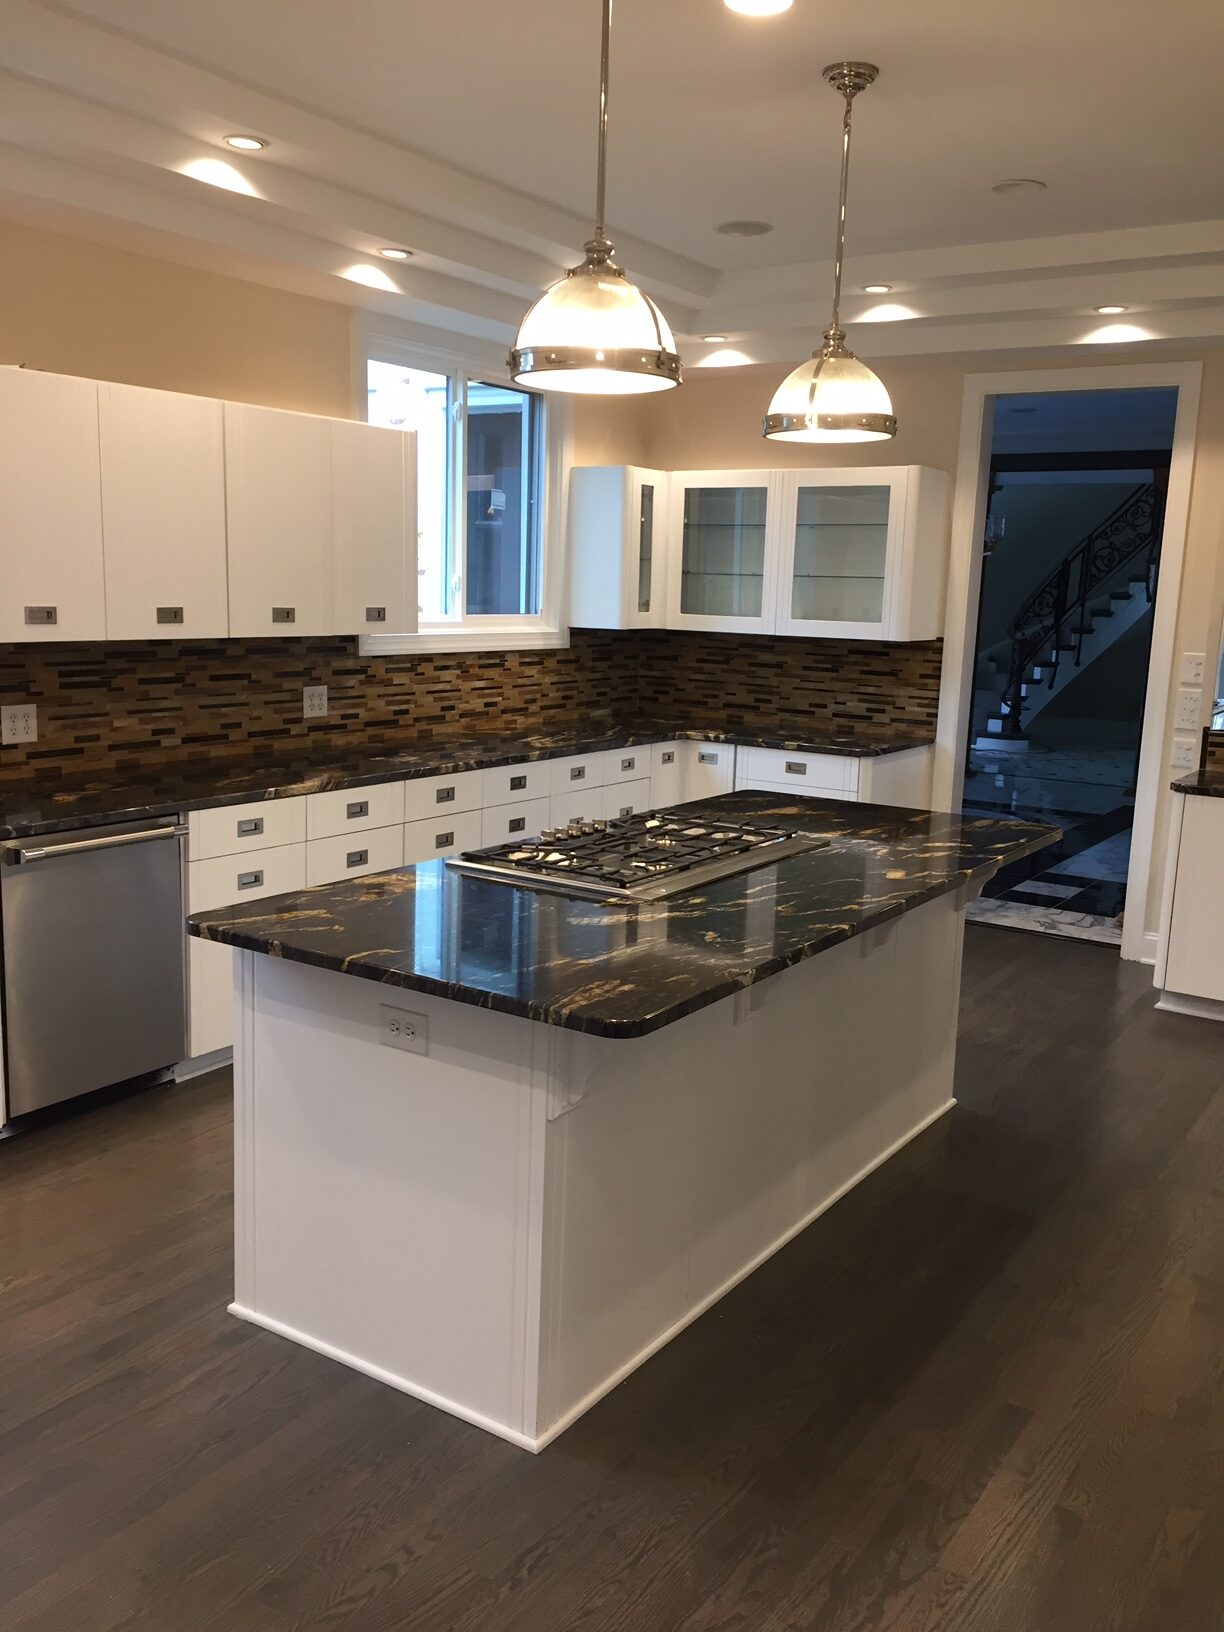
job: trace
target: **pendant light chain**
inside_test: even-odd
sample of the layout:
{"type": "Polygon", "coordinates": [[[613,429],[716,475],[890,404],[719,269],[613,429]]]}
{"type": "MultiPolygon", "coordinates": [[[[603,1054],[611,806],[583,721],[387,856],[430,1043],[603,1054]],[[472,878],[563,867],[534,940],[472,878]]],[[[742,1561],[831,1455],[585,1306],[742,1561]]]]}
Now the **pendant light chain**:
{"type": "Polygon", "coordinates": [[[612,247],[606,236],[606,189],[611,29],[613,0],[603,0],[600,95],[598,121],[595,227],[592,243],[612,253],[612,247]]]}
{"type": "Polygon", "coordinates": [[[837,220],[832,317],[826,339],[835,335],[844,340],[844,333],[840,327],[840,305],[843,275],[853,97],[855,92],[847,89],[843,91],[845,103],[842,132],[842,147],[839,202],[837,220]]]}

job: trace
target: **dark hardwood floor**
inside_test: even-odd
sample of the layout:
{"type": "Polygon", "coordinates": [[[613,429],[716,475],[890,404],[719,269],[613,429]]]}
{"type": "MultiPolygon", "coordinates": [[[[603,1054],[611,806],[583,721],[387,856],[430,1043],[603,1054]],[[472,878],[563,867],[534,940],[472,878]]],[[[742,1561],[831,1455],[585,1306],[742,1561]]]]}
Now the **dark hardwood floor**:
{"type": "Polygon", "coordinates": [[[0,1625],[4,1632],[290,1632],[434,1632],[1217,1632],[1224,1624],[1224,1208],[1224,1027],[1153,1011],[1150,974],[1095,946],[974,927],[968,932],[958,1108],[848,1197],[536,1458],[230,1316],[230,1112],[226,1077],[155,1092],[0,1147],[0,1625]]]}

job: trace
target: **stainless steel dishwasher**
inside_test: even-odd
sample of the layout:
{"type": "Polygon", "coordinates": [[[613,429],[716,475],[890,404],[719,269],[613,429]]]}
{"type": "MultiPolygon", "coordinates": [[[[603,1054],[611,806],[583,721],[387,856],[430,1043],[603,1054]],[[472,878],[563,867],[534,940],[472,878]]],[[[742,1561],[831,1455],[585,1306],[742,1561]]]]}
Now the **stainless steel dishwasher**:
{"type": "Polygon", "coordinates": [[[181,1060],[186,1054],[184,940],[180,847],[185,828],[171,820],[99,827],[0,845],[0,919],[3,935],[5,1072],[9,1118],[101,1088],[153,1073],[181,1060]]]}

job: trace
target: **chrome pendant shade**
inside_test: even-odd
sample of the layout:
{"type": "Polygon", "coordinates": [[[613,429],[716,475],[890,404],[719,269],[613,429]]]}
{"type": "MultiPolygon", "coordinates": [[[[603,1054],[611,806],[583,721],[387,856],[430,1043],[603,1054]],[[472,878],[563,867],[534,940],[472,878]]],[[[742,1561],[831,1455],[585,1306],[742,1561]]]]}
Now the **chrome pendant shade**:
{"type": "Polygon", "coordinates": [[[833,312],[820,349],[786,378],[775,394],[764,422],[763,435],[773,440],[818,443],[845,443],[886,439],[896,434],[897,424],[889,395],[881,380],[848,349],[840,318],[852,107],[854,97],[878,78],[878,70],[873,64],[844,62],[825,67],[822,78],[844,98],[841,169],[835,258],[833,312]]]}
{"type": "Polygon", "coordinates": [[[545,291],[524,317],[508,362],[514,382],[563,393],[620,395],[659,391],[680,385],[682,371],[672,332],[657,305],[631,282],[614,258],[615,251],[605,232],[606,165],[610,42],[612,0],[602,0],[603,12],[595,232],[585,246],[585,259],[545,291]]]}

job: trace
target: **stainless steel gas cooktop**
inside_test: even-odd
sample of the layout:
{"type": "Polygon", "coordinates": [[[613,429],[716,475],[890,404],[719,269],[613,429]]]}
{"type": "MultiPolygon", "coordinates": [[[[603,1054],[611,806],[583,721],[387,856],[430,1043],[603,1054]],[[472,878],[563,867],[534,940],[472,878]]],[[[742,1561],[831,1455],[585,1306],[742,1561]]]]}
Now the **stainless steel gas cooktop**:
{"type": "Polygon", "coordinates": [[[639,814],[613,821],[576,821],[563,828],[546,830],[538,837],[466,852],[447,864],[473,876],[590,899],[639,902],[658,900],[807,851],[825,847],[829,841],[811,835],[735,821],[719,821],[706,816],[685,816],[681,810],[639,814]]]}

